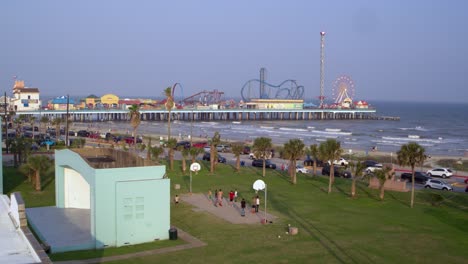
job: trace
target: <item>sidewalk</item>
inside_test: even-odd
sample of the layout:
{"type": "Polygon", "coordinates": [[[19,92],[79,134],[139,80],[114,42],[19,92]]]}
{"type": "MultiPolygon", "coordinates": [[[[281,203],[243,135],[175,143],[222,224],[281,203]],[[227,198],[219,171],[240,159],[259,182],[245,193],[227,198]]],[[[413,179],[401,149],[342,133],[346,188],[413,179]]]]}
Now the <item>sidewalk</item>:
{"type": "MultiPolygon", "coordinates": [[[[260,224],[262,219],[265,217],[264,211],[259,210],[259,213],[251,213],[251,205],[247,203],[244,217],[241,216],[241,212],[240,201],[232,205],[234,206],[229,205],[229,201],[223,198],[223,206],[214,206],[214,202],[209,200],[205,195],[197,193],[192,194],[185,194],[181,196],[181,200],[196,206],[198,210],[207,212],[234,224],[260,224]]],[[[267,213],[266,218],[270,221],[277,219],[277,217],[268,213],[267,213]]],[[[264,204],[260,208],[264,208],[264,204]]]]}

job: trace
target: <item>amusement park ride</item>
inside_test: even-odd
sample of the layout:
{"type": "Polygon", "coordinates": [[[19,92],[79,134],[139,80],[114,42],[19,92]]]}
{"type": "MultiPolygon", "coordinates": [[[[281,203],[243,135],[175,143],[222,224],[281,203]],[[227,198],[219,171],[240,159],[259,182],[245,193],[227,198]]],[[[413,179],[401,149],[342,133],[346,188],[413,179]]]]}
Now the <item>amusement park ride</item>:
{"type": "MultiPolygon", "coordinates": [[[[278,84],[272,84],[266,81],[267,68],[260,68],[260,79],[250,79],[241,87],[241,95],[243,102],[249,102],[253,99],[299,100],[304,100],[304,86],[298,84],[296,80],[288,79],[278,84]]],[[[318,96],[319,102],[318,108],[352,108],[355,94],[355,86],[353,81],[349,76],[345,75],[340,76],[334,81],[332,91],[332,97],[333,101],[330,105],[325,103],[324,83],[325,45],[325,37],[326,33],[322,31],[320,34],[320,95],[318,96]]],[[[176,104],[177,108],[190,107],[194,107],[197,105],[222,105],[235,107],[236,103],[234,100],[226,100],[224,97],[224,92],[215,89],[211,91],[204,90],[187,97],[183,97],[183,89],[179,82],[172,86],[172,93],[173,97],[176,89],[181,90],[183,99],[176,104]]],[[[159,104],[164,104],[166,100],[162,100],[159,104]]]]}

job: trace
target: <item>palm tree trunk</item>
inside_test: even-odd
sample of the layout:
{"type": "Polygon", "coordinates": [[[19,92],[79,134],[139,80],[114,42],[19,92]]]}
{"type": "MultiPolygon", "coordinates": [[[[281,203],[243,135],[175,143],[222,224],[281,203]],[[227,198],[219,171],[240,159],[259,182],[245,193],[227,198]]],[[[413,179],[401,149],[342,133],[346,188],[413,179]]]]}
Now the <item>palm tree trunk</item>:
{"type": "Polygon", "coordinates": [[[296,161],[294,161],[296,160],[292,161],[291,171],[292,175],[292,183],[295,184],[297,183],[296,174],[296,161]]]}
{"type": "Polygon", "coordinates": [[[182,169],[185,174],[186,168],[186,159],[183,155],[182,160],[182,169]]]}
{"type": "Polygon", "coordinates": [[[315,159],[314,158],[313,165],[313,174],[315,177],[316,174],[317,164],[315,159]]]}
{"type": "Polygon", "coordinates": [[[133,142],[134,144],[135,156],[137,152],[137,138],[136,131],[137,133],[137,128],[134,128],[133,132],[134,142],[133,142]]]}
{"type": "Polygon", "coordinates": [[[415,174],[414,170],[414,166],[415,165],[411,166],[412,174],[412,181],[411,196],[411,208],[413,208],[414,204],[414,191],[415,183],[414,174],[415,174]]]}
{"type": "Polygon", "coordinates": [[[169,110],[168,113],[168,141],[171,137],[171,110],[169,110]]]}
{"type": "Polygon", "coordinates": [[[334,174],[334,169],[333,164],[330,165],[330,169],[329,184],[328,193],[331,193],[332,189],[333,180],[334,174]]]}
{"type": "Polygon", "coordinates": [[[37,191],[41,191],[41,179],[39,171],[36,171],[35,174],[35,190],[37,191]]]}
{"type": "Polygon", "coordinates": [[[262,174],[263,172],[262,176],[265,177],[266,173],[266,168],[265,159],[263,159],[263,169],[262,174]]]}
{"type": "Polygon", "coordinates": [[[380,199],[383,200],[384,200],[384,194],[385,188],[384,187],[384,183],[383,183],[380,188],[380,199]]]}
{"type": "Polygon", "coordinates": [[[238,173],[240,170],[240,156],[237,156],[236,165],[236,169],[238,173]]]}
{"type": "Polygon", "coordinates": [[[352,180],[352,184],[351,193],[352,198],[355,198],[356,185],[356,181],[354,177],[352,180]]]}
{"type": "Polygon", "coordinates": [[[215,149],[214,145],[211,145],[210,150],[210,173],[213,174],[215,169],[215,149]]]}
{"type": "Polygon", "coordinates": [[[173,171],[174,157],[174,151],[171,147],[171,149],[169,149],[169,154],[170,166],[170,170],[173,171]]]}

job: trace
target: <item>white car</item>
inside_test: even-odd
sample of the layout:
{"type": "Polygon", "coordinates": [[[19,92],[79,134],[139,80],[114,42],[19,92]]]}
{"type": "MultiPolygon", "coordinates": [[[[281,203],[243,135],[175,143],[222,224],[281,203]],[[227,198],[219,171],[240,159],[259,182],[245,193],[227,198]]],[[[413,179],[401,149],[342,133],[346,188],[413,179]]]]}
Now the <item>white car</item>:
{"type": "Polygon", "coordinates": [[[336,165],[346,166],[350,163],[346,160],[347,159],[341,158],[338,160],[334,160],[333,164],[336,165]]]}
{"type": "Polygon", "coordinates": [[[430,179],[426,181],[425,188],[431,188],[444,190],[448,190],[452,191],[453,189],[453,187],[449,184],[446,182],[442,180],[434,179],[430,179]]]}
{"type": "Polygon", "coordinates": [[[374,173],[377,170],[382,170],[383,166],[382,164],[376,164],[373,166],[367,167],[365,170],[366,174],[374,173]]]}
{"type": "Polygon", "coordinates": [[[296,165],[296,173],[303,173],[305,174],[309,173],[309,170],[301,165],[296,165]]]}
{"type": "Polygon", "coordinates": [[[209,146],[206,146],[203,148],[205,152],[210,152],[211,150],[211,146],[207,145],[209,146]]]}
{"type": "Polygon", "coordinates": [[[451,170],[447,168],[436,168],[434,169],[429,170],[425,173],[430,177],[435,176],[444,178],[451,177],[453,174],[452,170],[451,170]]]}

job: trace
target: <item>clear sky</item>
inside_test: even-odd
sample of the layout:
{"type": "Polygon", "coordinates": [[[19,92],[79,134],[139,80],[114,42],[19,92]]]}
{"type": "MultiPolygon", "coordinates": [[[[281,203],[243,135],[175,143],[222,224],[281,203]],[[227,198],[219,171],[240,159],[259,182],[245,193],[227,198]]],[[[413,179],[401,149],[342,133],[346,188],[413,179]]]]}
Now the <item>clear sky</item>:
{"type": "Polygon", "coordinates": [[[343,73],[354,79],[356,99],[381,100],[468,102],[468,0],[437,1],[408,0],[374,1],[349,0],[339,1],[220,0],[204,1],[109,1],[105,0],[55,1],[28,1],[16,0],[0,2],[0,91],[11,91],[14,75],[25,81],[28,87],[37,87],[44,95],[81,95],[114,93],[120,96],[137,96],[160,97],[164,88],[178,82],[182,83],[184,97],[203,90],[217,89],[225,92],[228,97],[239,97],[241,88],[247,80],[259,77],[259,68],[267,68],[267,81],[276,85],[285,79],[293,79],[305,87],[305,99],[316,99],[320,92],[320,31],[326,31],[325,64],[325,95],[331,98],[333,81],[343,73]]]}

